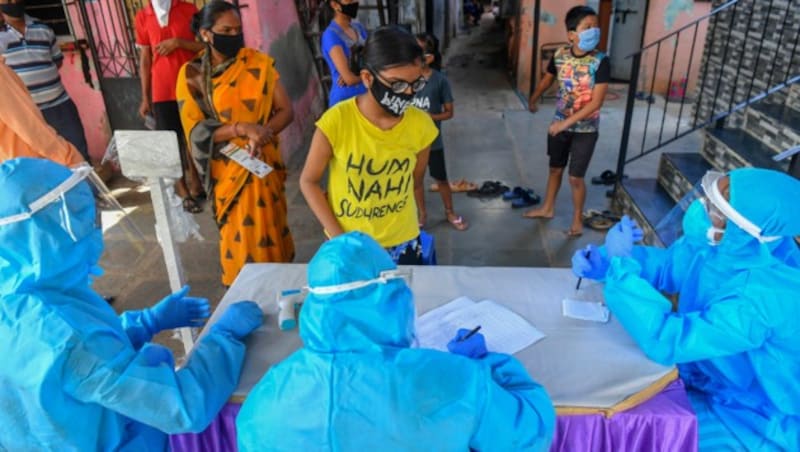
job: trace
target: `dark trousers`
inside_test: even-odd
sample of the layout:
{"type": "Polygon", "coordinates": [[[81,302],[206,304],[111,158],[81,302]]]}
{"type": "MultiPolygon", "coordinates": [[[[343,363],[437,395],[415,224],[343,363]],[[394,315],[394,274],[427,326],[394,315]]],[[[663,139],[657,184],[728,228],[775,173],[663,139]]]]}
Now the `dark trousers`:
{"type": "Polygon", "coordinates": [[[58,105],[41,110],[46,122],[61,136],[73,145],[84,158],[87,162],[91,163],[89,155],[87,142],[84,131],[77,108],[72,99],[68,100],[58,105]]]}

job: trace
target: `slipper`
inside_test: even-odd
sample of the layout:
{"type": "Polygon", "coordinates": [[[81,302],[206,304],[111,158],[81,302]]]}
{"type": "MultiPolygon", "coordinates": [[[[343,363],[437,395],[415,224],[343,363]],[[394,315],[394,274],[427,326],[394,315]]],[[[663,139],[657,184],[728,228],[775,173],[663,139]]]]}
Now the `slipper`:
{"type": "Polygon", "coordinates": [[[539,196],[535,194],[533,190],[529,189],[526,189],[521,192],[519,199],[512,200],[512,208],[520,208],[529,207],[539,203],[541,200],[539,196]]]}
{"type": "Polygon", "coordinates": [[[602,231],[610,229],[616,222],[612,220],[601,215],[594,216],[588,217],[583,220],[584,225],[593,229],[602,231]]]}
{"type": "Polygon", "coordinates": [[[456,230],[461,231],[468,229],[469,225],[464,218],[460,215],[455,215],[452,211],[447,213],[446,212],[447,220],[456,230]],[[451,215],[456,218],[451,219],[451,215]]]}
{"type": "MultiPolygon", "coordinates": [[[[595,185],[614,185],[617,181],[617,176],[613,171],[609,170],[604,170],[599,177],[592,177],[591,183],[595,185]]],[[[623,178],[627,178],[627,175],[624,175],[623,178]]]]}
{"type": "Polygon", "coordinates": [[[522,187],[516,186],[511,190],[507,191],[502,195],[502,199],[505,201],[509,201],[514,200],[521,197],[524,190],[522,187]]]}
{"type": "Polygon", "coordinates": [[[478,189],[478,185],[472,182],[470,182],[465,179],[460,180],[455,182],[450,182],[451,192],[467,192],[478,189]]]}
{"type": "MultiPolygon", "coordinates": [[[[454,181],[449,182],[450,188],[452,193],[467,192],[475,190],[479,188],[477,184],[468,181],[462,178],[461,180],[453,182],[454,181]]],[[[434,192],[439,192],[439,185],[436,181],[429,186],[429,191],[434,192]]]]}
{"type": "Polygon", "coordinates": [[[187,212],[195,214],[203,212],[203,208],[198,202],[198,201],[190,196],[186,196],[183,200],[183,209],[187,212]]]}
{"type": "Polygon", "coordinates": [[[478,189],[467,192],[467,196],[473,197],[484,198],[495,197],[509,190],[509,187],[505,186],[499,181],[485,181],[478,189]]]}

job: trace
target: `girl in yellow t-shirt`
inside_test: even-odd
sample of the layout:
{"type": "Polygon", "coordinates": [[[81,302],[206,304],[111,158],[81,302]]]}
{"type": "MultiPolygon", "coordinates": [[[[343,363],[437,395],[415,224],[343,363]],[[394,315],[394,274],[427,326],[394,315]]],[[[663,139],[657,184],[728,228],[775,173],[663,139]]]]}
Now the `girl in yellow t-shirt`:
{"type": "Polygon", "coordinates": [[[329,236],[333,237],[346,232],[357,230],[368,234],[389,251],[398,264],[421,264],[421,258],[417,204],[423,195],[423,179],[431,144],[439,133],[430,116],[412,106],[414,94],[424,88],[426,80],[422,74],[422,51],[413,35],[396,27],[383,27],[374,31],[367,41],[364,51],[364,64],[359,76],[369,92],[336,104],[319,119],[300,181],[301,189],[309,205],[329,236]],[[321,186],[321,179],[328,169],[327,197],[321,186]]]}

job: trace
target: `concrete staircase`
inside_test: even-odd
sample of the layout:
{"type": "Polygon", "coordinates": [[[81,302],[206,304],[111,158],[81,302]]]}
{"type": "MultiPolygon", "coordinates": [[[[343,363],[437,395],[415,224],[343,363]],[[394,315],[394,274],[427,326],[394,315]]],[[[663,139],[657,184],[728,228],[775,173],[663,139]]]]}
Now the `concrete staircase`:
{"type": "Polygon", "coordinates": [[[668,246],[681,235],[680,216],[672,210],[683,197],[693,189],[708,169],[714,169],[725,172],[742,167],[759,167],[787,171],[789,162],[774,162],[771,157],[789,148],[800,144],[800,83],[789,86],[780,104],[768,103],[766,99],[747,108],[738,127],[734,124],[721,128],[709,128],[704,130],[704,144],[699,153],[661,153],[657,178],[629,178],[622,181],[615,197],[616,206],[635,219],[645,229],[645,243],[660,246],[668,246]],[[660,225],[672,213],[673,217],[670,225],[660,225]]]}

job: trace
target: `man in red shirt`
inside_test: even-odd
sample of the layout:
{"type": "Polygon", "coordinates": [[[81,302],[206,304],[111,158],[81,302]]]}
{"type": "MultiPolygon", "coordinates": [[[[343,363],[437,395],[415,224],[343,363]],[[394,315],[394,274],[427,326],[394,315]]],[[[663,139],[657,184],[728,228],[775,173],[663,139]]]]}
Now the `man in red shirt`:
{"type": "Polygon", "coordinates": [[[197,9],[193,4],[178,0],[151,0],[149,5],[138,11],[135,20],[136,45],[141,51],[140,68],[142,95],[140,114],[145,119],[151,115],[155,118],[155,128],[159,130],[174,130],[177,134],[181,149],[181,159],[184,170],[183,178],[176,183],[177,194],[184,199],[183,205],[185,210],[194,213],[202,212],[202,209],[196,198],[205,196],[202,186],[184,139],[175,92],[177,77],[182,66],[205,47],[197,41],[191,30],[191,20],[197,9]]]}

